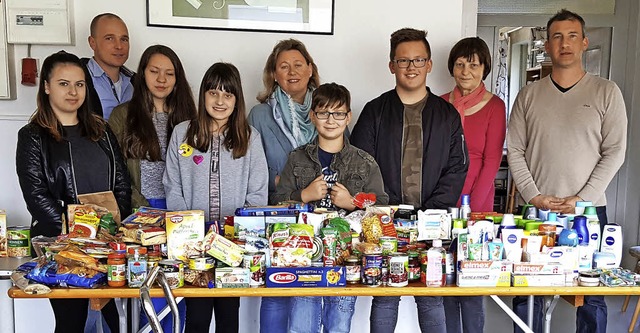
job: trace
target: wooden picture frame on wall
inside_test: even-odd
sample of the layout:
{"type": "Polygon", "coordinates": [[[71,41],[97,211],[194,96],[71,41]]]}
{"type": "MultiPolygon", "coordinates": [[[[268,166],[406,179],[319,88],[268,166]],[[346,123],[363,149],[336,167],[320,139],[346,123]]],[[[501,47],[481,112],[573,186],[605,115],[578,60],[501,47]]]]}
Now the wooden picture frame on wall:
{"type": "Polygon", "coordinates": [[[157,27],[233,30],[267,32],[278,32],[333,35],[334,0],[147,0],[147,25],[157,27]]]}

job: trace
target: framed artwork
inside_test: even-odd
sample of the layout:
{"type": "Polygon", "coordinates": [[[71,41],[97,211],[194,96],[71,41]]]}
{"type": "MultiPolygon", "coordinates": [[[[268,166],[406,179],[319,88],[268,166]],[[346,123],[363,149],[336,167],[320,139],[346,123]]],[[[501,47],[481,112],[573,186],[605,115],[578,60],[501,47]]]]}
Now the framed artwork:
{"type": "Polygon", "coordinates": [[[300,33],[313,34],[333,34],[334,0],[147,0],[147,26],[179,28],[207,29],[300,33]]]}

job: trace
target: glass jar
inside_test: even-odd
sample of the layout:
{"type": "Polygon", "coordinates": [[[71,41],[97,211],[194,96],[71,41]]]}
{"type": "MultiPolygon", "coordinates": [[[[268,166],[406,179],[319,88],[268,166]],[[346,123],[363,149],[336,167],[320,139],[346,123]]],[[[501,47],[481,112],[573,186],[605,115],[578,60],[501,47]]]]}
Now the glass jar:
{"type": "Polygon", "coordinates": [[[148,253],[147,266],[147,271],[150,272],[154,267],[158,265],[159,261],[162,260],[162,256],[160,252],[158,251],[152,251],[148,253]]]}
{"type": "Polygon", "coordinates": [[[360,265],[359,260],[356,256],[350,256],[346,259],[345,268],[346,282],[350,284],[356,284],[360,283],[361,279],[361,269],[360,265]]]}
{"type": "Polygon", "coordinates": [[[409,251],[411,252],[408,252],[408,280],[411,281],[415,281],[420,279],[420,263],[419,256],[418,252],[413,251],[409,251]]]}
{"type": "Polygon", "coordinates": [[[108,276],[107,274],[108,285],[111,287],[123,287],[126,283],[126,264],[125,255],[122,253],[113,253],[108,255],[107,265],[108,267],[108,276]]]}
{"type": "Polygon", "coordinates": [[[132,288],[137,288],[141,287],[147,276],[147,249],[144,247],[130,247],[127,252],[127,263],[128,272],[127,276],[128,286],[132,288]]]}

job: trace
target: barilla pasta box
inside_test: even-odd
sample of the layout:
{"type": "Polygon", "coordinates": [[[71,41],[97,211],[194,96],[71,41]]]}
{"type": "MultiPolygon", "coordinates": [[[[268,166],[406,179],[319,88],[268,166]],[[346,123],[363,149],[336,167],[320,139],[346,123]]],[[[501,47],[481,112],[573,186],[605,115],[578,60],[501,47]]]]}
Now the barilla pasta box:
{"type": "Polygon", "coordinates": [[[0,257],[6,257],[7,255],[7,226],[6,213],[4,210],[0,210],[0,257]]]}
{"type": "Polygon", "coordinates": [[[201,210],[191,210],[189,211],[183,211],[167,212],[165,218],[167,241],[168,258],[180,260],[184,262],[188,262],[189,257],[200,255],[201,246],[204,236],[205,223],[204,218],[204,212],[201,210]]]}
{"type": "Polygon", "coordinates": [[[267,267],[266,272],[266,287],[275,288],[308,287],[342,287],[346,286],[345,268],[341,266],[333,267],[267,267]]]}

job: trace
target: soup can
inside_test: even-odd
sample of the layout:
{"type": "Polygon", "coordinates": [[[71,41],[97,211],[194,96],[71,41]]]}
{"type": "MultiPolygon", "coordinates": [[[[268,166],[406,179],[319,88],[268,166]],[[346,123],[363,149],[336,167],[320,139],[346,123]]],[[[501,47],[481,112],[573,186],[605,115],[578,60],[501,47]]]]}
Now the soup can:
{"type": "Polygon", "coordinates": [[[163,272],[171,289],[175,289],[184,286],[184,264],[178,260],[174,260],[166,259],[160,261],[158,265],[163,272]]]}
{"type": "Polygon", "coordinates": [[[389,260],[389,286],[396,287],[403,287],[408,285],[408,255],[405,253],[401,253],[397,252],[392,254],[389,260]]]}
{"type": "Polygon", "coordinates": [[[243,267],[248,268],[250,272],[250,276],[249,283],[250,287],[257,287],[265,284],[266,267],[265,266],[265,254],[261,252],[249,252],[244,255],[243,267]]]}
{"type": "Polygon", "coordinates": [[[382,255],[379,253],[375,254],[371,254],[363,255],[362,257],[361,280],[363,285],[366,285],[372,287],[377,287],[381,285],[381,277],[382,273],[381,269],[382,265],[382,255]]]}
{"type": "Polygon", "coordinates": [[[214,258],[210,257],[200,256],[193,256],[189,258],[189,269],[195,270],[202,271],[208,270],[213,268],[215,264],[215,262],[214,258]]]}
{"type": "Polygon", "coordinates": [[[31,256],[30,232],[30,228],[27,226],[13,226],[7,228],[7,253],[8,257],[27,257],[31,256]]]}

